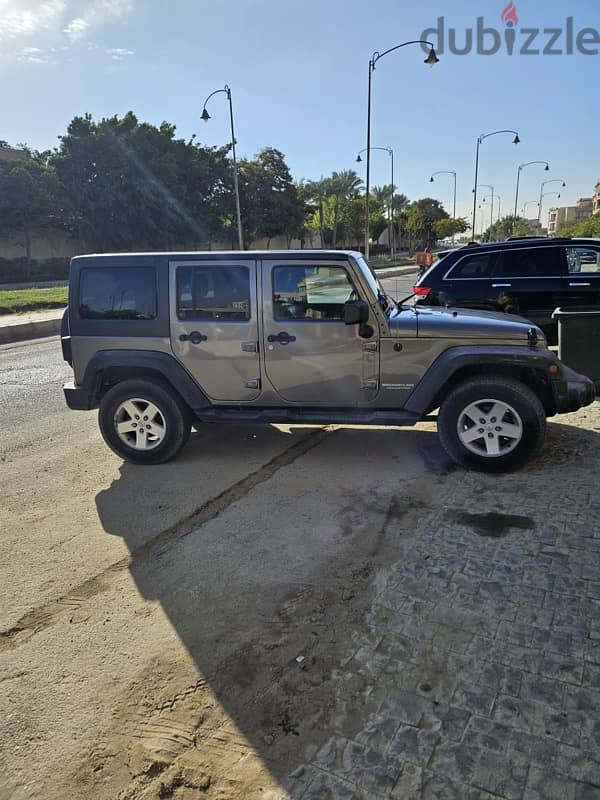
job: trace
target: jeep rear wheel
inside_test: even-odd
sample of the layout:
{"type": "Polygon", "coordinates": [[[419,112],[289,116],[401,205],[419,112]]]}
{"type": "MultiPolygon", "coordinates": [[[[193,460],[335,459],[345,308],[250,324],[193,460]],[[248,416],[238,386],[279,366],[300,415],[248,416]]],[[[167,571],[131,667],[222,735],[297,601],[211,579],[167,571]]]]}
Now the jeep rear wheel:
{"type": "Polygon", "coordinates": [[[504,471],[524,463],[543,443],[545,431],[545,411],[537,395],[527,386],[519,381],[501,376],[469,379],[456,387],[448,396],[442,404],[438,418],[438,430],[442,446],[454,460],[468,468],[491,472],[504,471]]]}
{"type": "Polygon", "coordinates": [[[110,448],[125,460],[140,464],[158,464],[169,460],[175,456],[187,441],[190,433],[190,418],[188,410],[179,398],[165,385],[144,379],[133,379],[121,382],[110,389],[101,400],[99,412],[99,426],[104,439],[110,448]]]}

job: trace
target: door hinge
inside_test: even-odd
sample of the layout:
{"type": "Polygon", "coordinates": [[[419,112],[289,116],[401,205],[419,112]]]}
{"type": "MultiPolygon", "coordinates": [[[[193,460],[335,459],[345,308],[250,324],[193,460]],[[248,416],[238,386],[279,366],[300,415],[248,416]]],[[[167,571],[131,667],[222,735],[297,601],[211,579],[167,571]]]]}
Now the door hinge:
{"type": "Polygon", "coordinates": [[[371,352],[377,352],[378,350],[378,343],[379,342],[376,341],[372,342],[367,342],[363,344],[363,350],[371,352]]]}
{"type": "Polygon", "coordinates": [[[361,385],[362,389],[369,390],[376,390],[378,387],[378,381],[376,380],[364,380],[361,385]]]}
{"type": "Polygon", "coordinates": [[[252,389],[260,389],[260,379],[252,379],[245,382],[245,388],[252,389]]]}
{"type": "Polygon", "coordinates": [[[245,341],[241,343],[241,350],[244,352],[250,352],[254,353],[258,352],[258,342],[254,341],[245,341]]]}

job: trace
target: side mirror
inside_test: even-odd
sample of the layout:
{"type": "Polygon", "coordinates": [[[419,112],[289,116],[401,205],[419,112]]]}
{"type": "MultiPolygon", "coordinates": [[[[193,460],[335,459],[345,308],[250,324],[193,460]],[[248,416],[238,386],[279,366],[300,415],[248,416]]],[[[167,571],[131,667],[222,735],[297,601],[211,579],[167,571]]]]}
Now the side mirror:
{"type": "Polygon", "coordinates": [[[360,300],[344,302],[343,318],[346,325],[361,325],[367,322],[369,318],[369,308],[367,303],[360,300]]]}

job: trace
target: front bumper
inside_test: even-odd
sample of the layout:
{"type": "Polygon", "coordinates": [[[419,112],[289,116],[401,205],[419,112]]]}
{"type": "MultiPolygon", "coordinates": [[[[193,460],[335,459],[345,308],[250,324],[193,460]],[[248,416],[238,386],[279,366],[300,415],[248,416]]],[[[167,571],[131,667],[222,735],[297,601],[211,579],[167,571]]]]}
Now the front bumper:
{"type": "Polygon", "coordinates": [[[591,379],[577,373],[560,362],[560,372],[556,379],[552,379],[552,386],[557,413],[567,413],[576,411],[583,407],[591,404],[596,397],[595,384],[591,379]]]}
{"type": "Polygon", "coordinates": [[[67,406],[73,410],[89,410],[96,407],[96,403],[87,388],[77,385],[73,381],[64,384],[63,389],[67,406]]]}

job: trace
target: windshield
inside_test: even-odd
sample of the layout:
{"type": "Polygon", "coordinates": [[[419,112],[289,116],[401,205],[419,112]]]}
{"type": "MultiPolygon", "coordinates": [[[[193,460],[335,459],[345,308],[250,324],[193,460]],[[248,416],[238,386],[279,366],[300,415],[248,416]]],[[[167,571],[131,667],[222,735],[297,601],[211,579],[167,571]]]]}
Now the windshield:
{"type": "Polygon", "coordinates": [[[396,307],[396,303],[384,290],[379,280],[369,266],[362,256],[356,258],[357,263],[361,269],[366,279],[373,294],[376,296],[383,311],[388,314],[396,307]]]}

